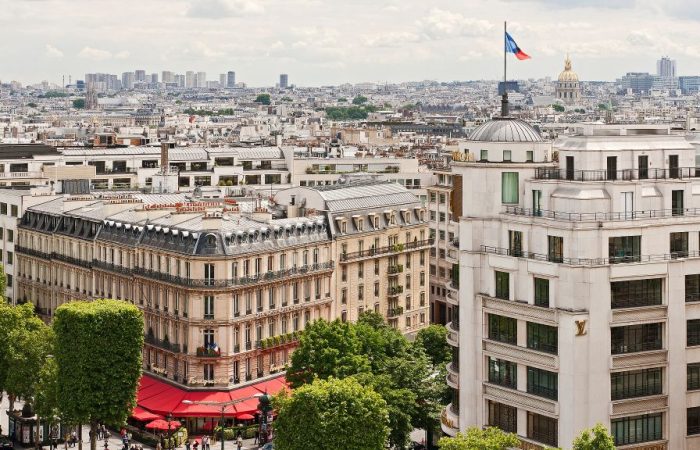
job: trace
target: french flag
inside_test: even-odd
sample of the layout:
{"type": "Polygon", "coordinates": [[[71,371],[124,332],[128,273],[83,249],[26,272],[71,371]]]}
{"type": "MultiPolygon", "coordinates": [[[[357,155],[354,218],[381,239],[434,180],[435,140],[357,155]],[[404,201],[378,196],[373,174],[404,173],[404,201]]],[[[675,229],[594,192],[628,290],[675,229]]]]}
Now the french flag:
{"type": "Polygon", "coordinates": [[[505,48],[506,52],[513,53],[517,59],[522,60],[530,59],[530,56],[523,52],[518,46],[514,40],[508,32],[505,32],[505,48]]]}

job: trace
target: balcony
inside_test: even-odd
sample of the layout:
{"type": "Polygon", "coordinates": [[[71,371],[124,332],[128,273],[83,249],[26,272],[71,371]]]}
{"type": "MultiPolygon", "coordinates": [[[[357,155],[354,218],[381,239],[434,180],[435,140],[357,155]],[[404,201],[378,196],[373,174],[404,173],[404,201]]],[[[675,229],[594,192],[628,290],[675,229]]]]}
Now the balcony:
{"type": "Polygon", "coordinates": [[[484,354],[495,358],[507,360],[515,362],[519,364],[531,365],[541,367],[551,371],[557,371],[559,367],[559,358],[558,356],[518,346],[487,339],[484,339],[482,345],[484,354]]]}
{"type": "Polygon", "coordinates": [[[458,408],[454,407],[452,403],[443,409],[441,416],[441,428],[444,433],[450,436],[455,436],[459,431],[459,415],[458,408]]]}
{"type": "Polygon", "coordinates": [[[133,274],[133,270],[129,268],[123,266],[105,262],[94,259],[92,263],[92,267],[99,269],[113,272],[126,275],[130,275],[133,274]]]}
{"type": "Polygon", "coordinates": [[[221,352],[220,350],[216,350],[202,346],[196,348],[196,354],[198,357],[209,358],[217,358],[221,356],[221,352]]]}
{"type": "Polygon", "coordinates": [[[81,267],[88,269],[92,268],[92,261],[88,261],[73,257],[53,252],[51,255],[51,259],[60,261],[81,267]]]}
{"type": "Polygon", "coordinates": [[[403,286],[390,286],[387,292],[388,296],[392,297],[400,295],[404,291],[403,286]]]}
{"type": "Polygon", "coordinates": [[[387,313],[387,318],[396,318],[401,315],[402,315],[404,311],[404,307],[397,307],[395,308],[388,308],[387,313]]]}
{"type": "Polygon", "coordinates": [[[452,372],[447,372],[446,377],[446,383],[451,387],[455,389],[459,389],[459,378],[458,374],[450,373],[452,372]]]}
{"type": "Polygon", "coordinates": [[[483,383],[483,389],[484,397],[490,400],[508,404],[514,406],[541,414],[550,415],[555,415],[559,413],[558,403],[555,401],[520,391],[500,386],[490,383],[483,383]]]}
{"type": "Polygon", "coordinates": [[[21,172],[0,172],[0,178],[3,179],[12,178],[10,179],[23,178],[40,178],[44,177],[43,172],[39,171],[23,171],[21,172]]]}
{"type": "Polygon", "coordinates": [[[618,212],[602,212],[578,213],[538,209],[523,208],[516,206],[506,206],[503,214],[519,216],[527,216],[567,222],[588,222],[621,221],[659,219],[688,216],[689,217],[695,217],[700,216],[700,208],[655,209],[618,212]]]}
{"type": "Polygon", "coordinates": [[[51,259],[51,253],[48,253],[33,249],[23,246],[15,245],[15,251],[19,254],[24,254],[28,255],[47,260],[51,259]]]}
{"type": "Polygon", "coordinates": [[[171,343],[167,340],[162,340],[158,339],[151,335],[144,335],[144,341],[145,343],[158,348],[176,353],[181,353],[181,348],[180,344],[175,344],[171,343]]]}
{"type": "Polygon", "coordinates": [[[459,347],[459,333],[458,328],[455,328],[453,322],[449,322],[446,326],[447,332],[447,343],[453,347],[459,347]]]}
{"type": "Polygon", "coordinates": [[[546,180],[557,180],[589,182],[602,181],[621,181],[644,180],[683,179],[688,179],[697,177],[700,173],[695,167],[688,167],[664,169],[658,168],[636,169],[610,170],[576,170],[570,171],[566,169],[541,167],[536,169],[535,174],[535,179],[546,180]]]}
{"type": "Polygon", "coordinates": [[[459,365],[453,361],[446,364],[447,374],[452,374],[457,377],[459,376],[459,365]]]}
{"type": "Polygon", "coordinates": [[[485,246],[481,246],[481,252],[505,256],[524,258],[540,261],[545,261],[576,266],[598,266],[614,264],[649,262],[659,262],[699,258],[700,256],[700,251],[694,251],[684,252],[683,256],[679,256],[678,253],[674,253],[650,255],[638,255],[602,258],[564,258],[554,257],[544,254],[540,254],[531,252],[519,251],[514,254],[510,249],[497,247],[485,246]]]}
{"type": "Polygon", "coordinates": [[[427,248],[433,244],[433,239],[428,239],[424,240],[411,242],[405,244],[403,243],[382,247],[350,253],[342,253],[340,258],[341,262],[346,262],[357,259],[366,258],[388,254],[399,253],[406,251],[415,250],[425,248],[427,248]]]}
{"type": "Polygon", "coordinates": [[[388,270],[388,274],[391,275],[397,275],[403,272],[405,270],[404,269],[403,265],[400,264],[398,265],[389,266],[388,270]]]}
{"type": "Polygon", "coordinates": [[[329,262],[309,265],[294,268],[268,272],[252,277],[241,277],[229,279],[195,279],[182,277],[144,268],[136,268],[132,271],[135,275],[188,287],[225,288],[243,286],[264,283],[304,274],[326,271],[334,269],[334,261],[329,262]]]}
{"type": "Polygon", "coordinates": [[[459,306],[459,293],[453,290],[448,290],[446,296],[447,302],[455,306],[459,306]]]}

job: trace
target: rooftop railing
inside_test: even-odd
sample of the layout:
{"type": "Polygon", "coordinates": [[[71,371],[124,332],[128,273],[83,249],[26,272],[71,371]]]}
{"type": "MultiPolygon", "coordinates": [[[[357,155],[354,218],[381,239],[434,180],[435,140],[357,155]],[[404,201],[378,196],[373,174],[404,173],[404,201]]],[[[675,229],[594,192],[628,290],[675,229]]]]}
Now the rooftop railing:
{"type": "Polygon", "coordinates": [[[341,254],[341,261],[343,262],[355,259],[393,253],[397,253],[409,250],[413,250],[432,245],[434,239],[427,239],[423,240],[406,243],[399,243],[387,246],[376,248],[371,248],[367,250],[341,254]]]}
{"type": "Polygon", "coordinates": [[[516,206],[506,206],[503,214],[537,217],[561,221],[586,222],[611,221],[623,221],[632,220],[655,219],[686,216],[691,217],[700,216],[700,208],[681,208],[665,209],[643,210],[619,212],[598,212],[582,213],[558,211],[539,209],[523,208],[516,206]]]}
{"type": "Polygon", "coordinates": [[[694,178],[700,176],[700,170],[693,167],[684,167],[664,169],[657,168],[635,169],[609,170],[568,170],[568,169],[540,167],[535,169],[535,179],[543,179],[577,181],[589,182],[598,181],[620,181],[642,180],[649,179],[653,180],[666,179],[681,179],[694,178]]]}

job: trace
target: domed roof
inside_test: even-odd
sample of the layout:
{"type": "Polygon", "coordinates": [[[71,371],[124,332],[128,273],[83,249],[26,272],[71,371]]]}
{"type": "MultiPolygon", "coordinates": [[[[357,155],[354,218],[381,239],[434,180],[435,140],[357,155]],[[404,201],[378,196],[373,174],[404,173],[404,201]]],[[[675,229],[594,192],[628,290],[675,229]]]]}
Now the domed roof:
{"type": "Polygon", "coordinates": [[[571,61],[568,54],[565,61],[565,67],[563,71],[559,74],[558,81],[561,82],[579,82],[578,76],[576,72],[572,71],[572,66],[571,61]]]}
{"type": "Polygon", "coordinates": [[[522,120],[510,117],[495,117],[494,119],[483,124],[473,130],[468,139],[472,141],[493,142],[541,142],[543,140],[539,133],[529,124],[522,120]]]}

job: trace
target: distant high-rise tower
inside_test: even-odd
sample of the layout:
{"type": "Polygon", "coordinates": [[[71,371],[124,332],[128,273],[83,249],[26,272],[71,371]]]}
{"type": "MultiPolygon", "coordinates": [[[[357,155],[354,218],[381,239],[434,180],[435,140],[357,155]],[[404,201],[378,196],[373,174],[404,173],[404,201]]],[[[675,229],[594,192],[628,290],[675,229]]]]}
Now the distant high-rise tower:
{"type": "Polygon", "coordinates": [[[281,89],[285,89],[288,88],[288,74],[281,74],[279,78],[279,86],[281,89]]]}
{"type": "Polygon", "coordinates": [[[133,73],[135,74],[135,81],[138,82],[145,82],[146,80],[146,71],[144,70],[137,70],[133,73]]]}
{"type": "Polygon", "coordinates": [[[227,81],[226,86],[227,88],[231,88],[235,87],[236,79],[236,75],[234,71],[228,71],[227,74],[227,81]]]}
{"type": "Polygon", "coordinates": [[[219,77],[219,87],[222,88],[226,87],[226,75],[225,73],[221,73],[219,77]]]}
{"type": "Polygon", "coordinates": [[[185,87],[187,88],[191,88],[196,87],[196,76],[194,72],[192,71],[187,71],[185,75],[185,87]]]}
{"type": "Polygon", "coordinates": [[[162,71],[161,78],[162,78],[162,82],[167,83],[174,83],[175,81],[175,74],[171,71],[162,71]]]}
{"type": "Polygon", "coordinates": [[[123,89],[132,89],[134,88],[135,78],[135,73],[133,72],[125,72],[122,74],[122,78],[121,80],[123,89]]]}
{"type": "Polygon", "coordinates": [[[152,73],[150,76],[150,83],[156,84],[157,82],[158,84],[158,74],[156,73],[152,73]]]}
{"type": "Polygon", "coordinates": [[[198,72],[197,75],[197,87],[206,87],[207,85],[207,81],[206,72],[198,72]]]}
{"type": "Polygon", "coordinates": [[[676,77],[676,60],[671,60],[667,55],[657,61],[657,76],[665,78],[672,78],[676,77]]]}

